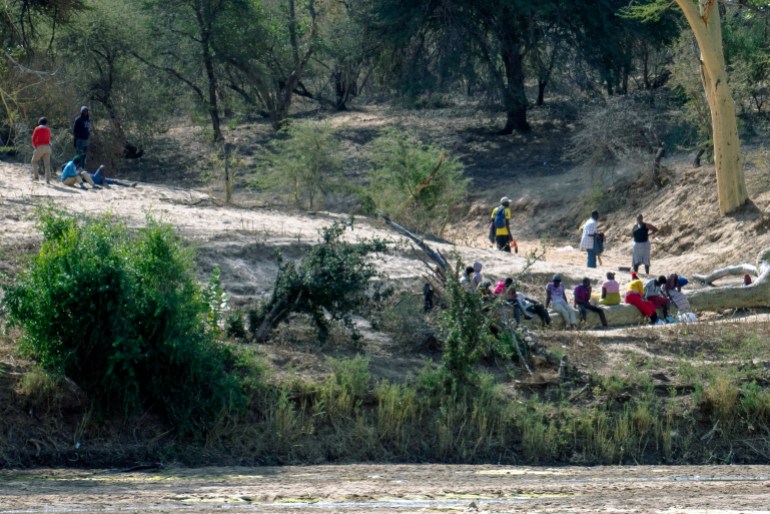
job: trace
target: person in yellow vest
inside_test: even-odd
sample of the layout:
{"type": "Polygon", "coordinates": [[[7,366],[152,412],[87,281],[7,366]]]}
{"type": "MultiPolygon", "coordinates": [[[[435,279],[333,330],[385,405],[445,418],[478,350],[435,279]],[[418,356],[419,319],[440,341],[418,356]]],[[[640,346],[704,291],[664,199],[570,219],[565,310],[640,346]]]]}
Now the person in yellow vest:
{"type": "Polygon", "coordinates": [[[506,195],[500,199],[500,205],[494,208],[491,214],[491,228],[494,230],[495,238],[496,249],[510,253],[512,247],[514,252],[518,254],[518,247],[515,240],[512,237],[512,232],[510,228],[510,222],[511,216],[510,203],[511,201],[506,195]]]}

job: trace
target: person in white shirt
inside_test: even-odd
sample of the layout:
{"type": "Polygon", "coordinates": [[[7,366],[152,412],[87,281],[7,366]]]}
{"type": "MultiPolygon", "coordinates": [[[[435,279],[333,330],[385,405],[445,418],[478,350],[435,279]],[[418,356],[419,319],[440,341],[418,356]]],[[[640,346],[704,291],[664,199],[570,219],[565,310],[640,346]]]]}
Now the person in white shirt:
{"type": "Polygon", "coordinates": [[[596,223],[599,217],[598,211],[593,211],[590,218],[582,225],[582,235],[580,243],[580,249],[587,251],[587,268],[596,268],[597,259],[594,250],[595,237],[597,233],[597,227],[596,223]]]}

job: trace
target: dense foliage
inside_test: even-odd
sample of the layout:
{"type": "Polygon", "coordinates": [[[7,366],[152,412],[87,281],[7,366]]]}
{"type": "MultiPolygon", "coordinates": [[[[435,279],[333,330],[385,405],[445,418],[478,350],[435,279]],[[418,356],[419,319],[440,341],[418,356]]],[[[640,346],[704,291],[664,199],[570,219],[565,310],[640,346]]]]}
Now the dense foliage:
{"type": "Polygon", "coordinates": [[[46,370],[69,377],[83,389],[102,413],[130,415],[148,410],[156,411],[183,431],[198,431],[216,419],[224,407],[238,404],[240,395],[237,383],[226,373],[227,353],[215,343],[206,329],[207,303],[194,276],[192,254],[180,241],[171,228],[149,219],[147,227],[134,232],[109,217],[80,220],[75,217],[48,211],[39,213],[44,239],[39,252],[15,282],[5,286],[5,304],[11,325],[22,327],[21,347],[46,370]]]}
{"type": "Polygon", "coordinates": [[[250,327],[258,340],[265,340],[272,329],[289,318],[291,314],[299,313],[310,316],[317,329],[320,343],[324,343],[329,334],[330,327],[327,314],[332,321],[341,321],[356,339],[358,334],[353,323],[352,314],[365,314],[389,293],[383,286],[383,276],[377,271],[377,267],[368,257],[371,253],[387,251],[386,243],[379,241],[349,243],[342,240],[346,225],[336,223],[323,230],[323,240],[308,251],[298,265],[291,261],[281,261],[280,266],[271,297],[251,313],[250,327]]]}

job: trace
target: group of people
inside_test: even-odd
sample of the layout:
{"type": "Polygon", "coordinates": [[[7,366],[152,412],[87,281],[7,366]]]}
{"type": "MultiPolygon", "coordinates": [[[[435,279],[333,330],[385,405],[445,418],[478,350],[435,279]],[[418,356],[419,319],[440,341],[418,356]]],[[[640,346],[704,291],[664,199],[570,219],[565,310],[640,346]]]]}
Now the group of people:
{"type": "Polygon", "coordinates": [[[483,266],[481,262],[477,261],[472,266],[468,266],[459,281],[461,286],[468,291],[476,291],[482,295],[484,301],[490,301],[499,297],[504,298],[505,302],[512,310],[517,325],[521,324],[521,318],[530,319],[534,316],[538,316],[543,326],[551,324],[551,319],[547,309],[543,304],[517,291],[516,284],[512,278],[507,278],[499,281],[493,286],[491,281],[484,278],[482,272],[483,266]]]}
{"type": "MultiPolygon", "coordinates": [[[[87,189],[85,184],[89,184],[93,189],[108,188],[113,185],[132,187],[136,186],[136,182],[128,182],[107,178],[105,174],[105,166],[101,165],[93,174],[86,171],[86,157],[88,152],[91,127],[90,113],[87,106],[82,106],[79,114],[74,122],[72,131],[73,137],[73,144],[77,154],[69,161],[63,165],[60,180],[62,184],[74,187],[78,186],[82,189],[87,189]]],[[[52,176],[51,163],[51,133],[46,117],[41,117],[32,133],[31,139],[33,148],[32,165],[32,181],[39,181],[39,167],[41,160],[44,167],[46,184],[50,184],[52,176]]]]}
{"type": "Polygon", "coordinates": [[[512,278],[503,279],[494,284],[482,275],[483,265],[477,260],[472,266],[468,266],[459,281],[461,286],[468,291],[475,291],[482,295],[484,301],[490,301],[496,298],[504,298],[506,303],[511,307],[517,325],[521,323],[521,318],[530,319],[535,316],[539,317],[543,326],[550,325],[551,319],[548,309],[550,307],[562,317],[567,327],[573,329],[577,327],[579,321],[585,322],[589,313],[595,313],[599,318],[602,328],[606,329],[610,327],[603,306],[619,305],[623,302],[634,306],[650,324],[676,323],[677,319],[669,315],[672,306],[677,309],[679,321],[690,322],[698,321],[681,289],[689,282],[685,278],[673,273],[667,277],[662,275],[656,278],[651,278],[643,283],[636,272],[631,272],[631,280],[621,296],[621,285],[616,281],[614,272],[608,272],[598,297],[594,298],[591,281],[587,276],[573,289],[572,302],[568,300],[567,293],[560,274],[555,274],[545,288],[545,304],[527,296],[518,290],[512,278]],[[663,315],[658,315],[659,309],[663,315]]]}
{"type": "MultiPolygon", "coordinates": [[[[637,308],[642,315],[652,324],[660,324],[677,321],[668,314],[672,306],[676,308],[681,321],[693,322],[697,320],[686,297],[680,290],[689,282],[686,278],[673,273],[667,277],[663,275],[657,277],[649,278],[644,284],[635,271],[631,273],[631,280],[627,286],[622,301],[637,308]],[[657,314],[658,309],[662,312],[662,317],[657,314]]],[[[607,279],[602,285],[600,305],[617,305],[621,303],[620,286],[615,279],[615,273],[607,272],[607,279]]]]}
{"type": "MultiPolygon", "coordinates": [[[[651,224],[645,222],[642,214],[637,214],[636,223],[632,228],[631,233],[633,241],[631,263],[631,269],[638,274],[640,266],[644,266],[645,274],[650,274],[650,259],[651,251],[650,236],[658,232],[658,228],[651,224]]],[[[603,249],[604,234],[598,230],[599,211],[594,210],[588,219],[582,224],[581,229],[580,249],[586,251],[588,268],[597,268],[597,258],[603,249]]]]}

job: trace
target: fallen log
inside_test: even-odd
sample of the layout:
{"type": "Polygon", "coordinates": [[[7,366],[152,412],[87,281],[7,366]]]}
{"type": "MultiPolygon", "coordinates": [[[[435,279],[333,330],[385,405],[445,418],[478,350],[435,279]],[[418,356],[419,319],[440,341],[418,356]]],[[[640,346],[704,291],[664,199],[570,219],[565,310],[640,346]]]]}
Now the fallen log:
{"type": "Polygon", "coordinates": [[[687,292],[687,297],[694,311],[708,311],[717,312],[730,309],[749,308],[765,308],[770,307],[770,249],[765,249],[758,255],[756,270],[759,277],[750,285],[734,285],[700,289],[687,292]]]}
{"type": "MultiPolygon", "coordinates": [[[[610,306],[598,305],[598,307],[602,308],[609,325],[613,327],[643,325],[650,323],[647,319],[643,317],[637,308],[629,304],[622,303],[622,304],[610,306]]],[[[579,327],[585,329],[596,329],[601,328],[601,323],[597,314],[592,312],[587,312],[586,322],[580,322],[579,327]]],[[[548,310],[552,321],[551,325],[553,328],[562,329],[566,328],[566,324],[563,318],[556,311],[548,310]]],[[[540,317],[534,316],[528,320],[522,317],[522,325],[532,329],[538,329],[541,325],[540,317]]],[[[662,317],[662,311],[658,310],[658,315],[662,317]]],[[[675,309],[670,310],[675,313],[675,309]]]]}
{"type": "Polygon", "coordinates": [[[756,266],[746,263],[737,265],[729,266],[714,270],[707,275],[693,274],[693,279],[707,285],[712,285],[717,280],[729,276],[742,276],[749,274],[756,277],[758,273],[756,266]]]}

